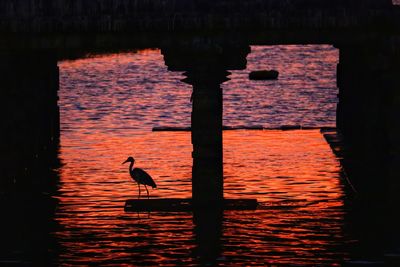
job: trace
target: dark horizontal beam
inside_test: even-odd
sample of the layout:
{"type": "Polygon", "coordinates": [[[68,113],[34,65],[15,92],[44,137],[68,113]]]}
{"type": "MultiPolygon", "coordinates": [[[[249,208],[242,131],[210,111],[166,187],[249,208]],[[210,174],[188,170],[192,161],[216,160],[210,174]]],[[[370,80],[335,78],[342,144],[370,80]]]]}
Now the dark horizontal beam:
{"type": "Polygon", "coordinates": [[[185,10],[165,12],[161,9],[151,11],[133,10],[127,13],[117,12],[111,14],[105,13],[94,14],[75,11],[71,15],[66,15],[55,10],[49,11],[48,15],[34,14],[29,16],[0,14],[0,33],[30,33],[34,34],[59,33],[67,34],[72,33],[135,33],[146,32],[169,33],[216,32],[247,32],[285,30],[317,30],[321,31],[332,30],[365,29],[374,30],[383,26],[387,29],[397,31],[400,21],[398,8],[370,8],[351,9],[344,7],[322,8],[311,7],[307,9],[283,8],[277,9],[259,8],[255,6],[251,8],[238,8],[228,11],[219,11],[185,10]]]}
{"type": "Polygon", "coordinates": [[[91,16],[123,16],[127,15],[131,16],[140,13],[158,13],[162,14],[181,13],[196,13],[200,12],[207,13],[231,13],[237,11],[245,11],[245,12],[283,9],[288,10],[303,10],[313,8],[351,8],[355,9],[366,8],[378,8],[387,7],[392,5],[392,0],[284,0],[249,0],[245,1],[241,0],[217,0],[213,1],[205,0],[193,0],[189,1],[185,0],[93,0],[89,1],[85,0],[32,0],[28,1],[14,0],[0,0],[0,13],[1,17],[19,17],[23,18],[38,17],[49,17],[54,15],[66,17],[90,15],[91,16]]]}
{"type": "Polygon", "coordinates": [[[391,0],[323,0],[217,0],[213,1],[203,0],[76,0],[34,0],[30,1],[10,0],[0,0],[0,53],[6,53],[33,50],[55,50],[61,59],[72,58],[77,54],[100,52],[106,53],[111,51],[131,49],[150,48],[181,47],[190,44],[197,45],[199,37],[206,37],[222,47],[239,44],[246,45],[315,44],[356,45],[394,38],[400,38],[400,8],[391,5],[391,0]]]}

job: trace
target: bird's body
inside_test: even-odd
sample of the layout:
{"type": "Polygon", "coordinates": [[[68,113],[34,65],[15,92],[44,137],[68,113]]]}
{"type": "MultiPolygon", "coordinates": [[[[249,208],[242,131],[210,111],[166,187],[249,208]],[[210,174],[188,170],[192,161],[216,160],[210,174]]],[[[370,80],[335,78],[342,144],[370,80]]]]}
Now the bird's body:
{"type": "Polygon", "coordinates": [[[139,197],[137,198],[140,198],[140,186],[141,184],[145,186],[147,192],[147,196],[149,197],[149,193],[147,187],[147,185],[152,187],[153,188],[157,188],[156,184],[150,175],[142,169],[140,168],[133,168],[134,162],[136,161],[132,158],[134,157],[129,157],[123,164],[127,162],[130,162],[129,171],[129,173],[132,179],[138,184],[139,190],[139,197]]]}
{"type": "Polygon", "coordinates": [[[130,174],[133,180],[138,183],[141,184],[151,186],[152,188],[156,188],[156,185],[154,181],[150,175],[142,169],[140,168],[134,168],[130,170],[130,174]]]}

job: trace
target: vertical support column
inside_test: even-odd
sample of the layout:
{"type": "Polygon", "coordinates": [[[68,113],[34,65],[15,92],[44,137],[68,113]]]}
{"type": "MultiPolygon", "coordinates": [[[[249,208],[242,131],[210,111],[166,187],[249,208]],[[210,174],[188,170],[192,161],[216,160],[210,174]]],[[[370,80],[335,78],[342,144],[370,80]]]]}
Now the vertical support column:
{"type": "Polygon", "coordinates": [[[337,126],[344,139],[348,153],[345,160],[348,164],[346,170],[352,180],[358,188],[360,193],[371,199],[382,196],[384,192],[384,182],[378,180],[382,173],[382,164],[384,160],[384,132],[382,126],[384,115],[385,106],[383,96],[386,89],[382,89],[383,79],[383,74],[385,70],[377,48],[364,45],[350,46],[340,47],[340,60],[337,71],[337,79],[339,90],[339,101],[337,109],[337,126]]]}
{"type": "Polygon", "coordinates": [[[344,167],[349,175],[350,180],[356,181],[361,189],[359,193],[365,213],[370,217],[370,221],[376,222],[376,229],[385,233],[380,236],[385,240],[376,240],[375,244],[385,244],[385,249],[390,252],[400,250],[400,237],[398,213],[398,207],[400,203],[400,115],[400,82],[399,78],[400,68],[400,53],[398,41],[393,40],[387,35],[383,40],[377,41],[372,44],[362,44],[352,47],[340,47],[340,63],[338,69],[338,85],[340,89],[338,112],[338,128],[342,132],[348,152],[345,159],[348,165],[344,167]]]}
{"type": "Polygon", "coordinates": [[[385,223],[385,253],[395,255],[384,259],[390,265],[395,266],[399,264],[400,260],[398,253],[400,250],[400,228],[399,230],[400,220],[398,214],[400,203],[400,111],[400,81],[399,77],[400,69],[400,41],[394,41],[389,45],[381,49],[381,54],[385,55],[385,71],[382,75],[382,84],[381,84],[383,104],[382,113],[382,121],[380,126],[383,132],[383,145],[384,149],[382,171],[381,175],[385,185],[385,215],[383,219],[385,223]]]}
{"type": "Polygon", "coordinates": [[[183,81],[193,85],[192,101],[191,130],[193,149],[192,155],[193,159],[192,178],[192,197],[195,205],[214,205],[222,202],[223,198],[223,139],[222,135],[223,111],[223,96],[220,84],[228,79],[225,77],[230,73],[221,69],[212,69],[206,67],[186,72],[188,78],[183,81]]]}
{"type": "Polygon", "coordinates": [[[221,84],[229,79],[226,77],[230,74],[227,70],[246,68],[246,56],[250,51],[250,47],[235,39],[201,36],[193,39],[177,41],[175,45],[171,44],[161,50],[168,69],[174,71],[185,71],[186,79],[182,80],[193,86],[192,103],[192,142],[193,146],[192,193],[193,202],[195,206],[221,206],[223,199],[223,155],[222,132],[222,119],[223,109],[221,84]]]}
{"type": "Polygon", "coordinates": [[[33,192],[48,191],[48,186],[52,186],[54,181],[49,181],[47,173],[55,159],[55,155],[59,140],[60,127],[58,102],[59,72],[55,55],[47,52],[35,52],[25,53],[8,53],[0,55],[0,78],[1,112],[2,130],[0,143],[1,149],[0,155],[1,159],[0,180],[2,190],[13,191],[33,192]]]}
{"type": "Polygon", "coordinates": [[[358,148],[369,152],[375,148],[371,142],[372,136],[376,137],[376,131],[380,120],[381,98],[380,81],[381,71],[372,57],[375,56],[374,51],[362,46],[355,46],[351,47],[340,47],[340,60],[337,70],[337,75],[339,91],[339,101],[337,109],[337,124],[338,128],[348,141],[354,146],[358,145],[358,148]]]}

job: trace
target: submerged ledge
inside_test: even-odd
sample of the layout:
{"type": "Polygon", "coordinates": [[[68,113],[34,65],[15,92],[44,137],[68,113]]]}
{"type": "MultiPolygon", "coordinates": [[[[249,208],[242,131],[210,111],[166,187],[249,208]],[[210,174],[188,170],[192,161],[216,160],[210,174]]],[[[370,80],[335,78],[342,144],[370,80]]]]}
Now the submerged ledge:
{"type": "MultiPolygon", "coordinates": [[[[336,127],[330,127],[326,126],[318,127],[313,127],[297,125],[281,125],[283,126],[275,127],[251,126],[223,126],[222,130],[283,130],[281,131],[290,130],[321,130],[321,132],[326,131],[332,131],[336,130],[336,127]]],[[[156,132],[157,131],[191,131],[191,127],[178,127],[162,126],[160,127],[154,127],[153,126],[152,131],[156,132]]]]}
{"type": "Polygon", "coordinates": [[[130,199],[126,200],[124,209],[126,212],[147,211],[171,211],[176,212],[180,211],[207,210],[215,210],[219,209],[230,210],[253,210],[257,209],[258,203],[256,199],[224,199],[220,206],[214,203],[211,205],[197,205],[192,203],[192,199],[188,198],[165,198],[163,199],[130,199]]]}

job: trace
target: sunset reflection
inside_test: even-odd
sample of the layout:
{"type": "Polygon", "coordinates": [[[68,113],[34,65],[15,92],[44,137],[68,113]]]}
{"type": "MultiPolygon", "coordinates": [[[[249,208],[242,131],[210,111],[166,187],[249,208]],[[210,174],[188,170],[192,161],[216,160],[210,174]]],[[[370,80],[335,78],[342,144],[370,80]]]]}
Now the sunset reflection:
{"type": "MultiPolygon", "coordinates": [[[[224,132],[224,198],[255,198],[261,203],[256,211],[227,211],[220,213],[124,212],[125,200],[137,197],[137,186],[129,176],[128,166],[120,164],[129,156],[135,157],[135,166],[146,170],[157,182],[157,189],[150,189],[150,198],[191,198],[192,148],[190,132],[151,132],[152,128],[158,126],[186,127],[190,125],[191,87],[179,81],[184,76],[167,70],[159,50],[145,50],[130,53],[99,56],[60,63],[61,75],[60,105],[61,109],[61,138],[60,159],[64,165],[60,169],[59,208],[55,218],[63,229],[54,233],[60,243],[60,260],[64,265],[76,264],[127,265],[127,261],[142,266],[156,265],[169,266],[183,265],[263,265],[267,264],[334,265],[344,261],[349,256],[346,247],[355,241],[344,232],[344,189],[340,176],[340,166],[319,130],[280,131],[276,130],[237,130],[224,132]]],[[[277,46],[273,47],[253,47],[248,59],[248,69],[262,68],[263,57],[270,57],[269,65],[282,70],[280,78],[276,83],[247,81],[248,71],[234,71],[231,76],[232,80],[224,84],[224,124],[230,126],[253,126],[276,127],[285,124],[300,124],[304,126],[333,126],[337,90],[333,81],[338,52],[330,46],[277,46]],[[307,58],[308,64],[298,64],[307,58]],[[307,78],[303,80],[303,73],[307,73],[307,78]]]]}
{"type": "MultiPolygon", "coordinates": [[[[224,131],[224,171],[225,197],[233,197],[244,193],[261,201],[271,203],[277,201],[299,201],[314,202],[322,207],[337,206],[342,204],[338,200],[343,196],[342,187],[338,178],[339,164],[330,151],[329,147],[318,130],[274,131],[236,130],[238,131],[224,131]]],[[[114,137],[106,135],[95,135],[85,136],[87,146],[84,150],[88,153],[83,157],[81,148],[77,149],[74,143],[65,142],[61,150],[62,160],[69,163],[62,170],[63,182],[68,176],[68,184],[74,184],[75,194],[82,189],[83,196],[92,195],[122,197],[137,196],[137,187],[128,175],[128,166],[120,164],[127,156],[132,155],[136,158],[135,166],[145,169],[156,179],[158,186],[152,193],[152,197],[178,197],[183,198],[191,196],[191,169],[192,165],[190,136],[189,132],[152,132],[140,136],[126,137],[114,137]],[[121,184],[111,188],[106,184],[121,184]]]]}
{"type": "MultiPolygon", "coordinates": [[[[314,254],[337,253],[329,250],[332,245],[338,246],[343,240],[341,225],[343,217],[342,187],[339,177],[339,165],[319,131],[224,131],[224,152],[225,160],[224,169],[225,197],[234,198],[246,197],[259,199],[261,206],[256,212],[225,212],[223,238],[226,242],[222,254],[234,261],[241,259],[241,255],[257,255],[272,254],[267,257],[271,262],[291,262],[291,258],[307,258],[314,254]],[[247,244],[236,247],[240,243],[247,244]]],[[[191,155],[190,132],[154,132],[135,137],[115,137],[99,134],[86,138],[88,143],[85,156],[76,148],[74,143],[65,141],[61,151],[61,156],[65,165],[62,170],[62,179],[60,221],[64,227],[84,239],[78,247],[67,246],[69,253],[88,253],[105,260],[103,254],[115,246],[123,252],[117,256],[125,258],[133,254],[126,253],[130,246],[147,251],[143,257],[152,262],[163,262],[165,259],[151,256],[161,246],[180,246],[184,244],[188,250],[193,248],[192,237],[193,222],[190,214],[172,214],[158,213],[124,214],[122,207],[126,199],[137,197],[137,187],[128,175],[127,166],[120,164],[129,155],[136,156],[138,166],[143,168],[151,174],[159,186],[151,192],[151,197],[160,198],[186,198],[191,196],[191,155]],[[108,243],[93,249],[92,242],[97,243],[102,236],[107,237],[108,243]],[[68,213],[67,218],[61,215],[68,213]]],[[[181,249],[179,253],[171,247],[164,257],[175,257],[177,253],[185,254],[185,249],[181,249]]]]}

